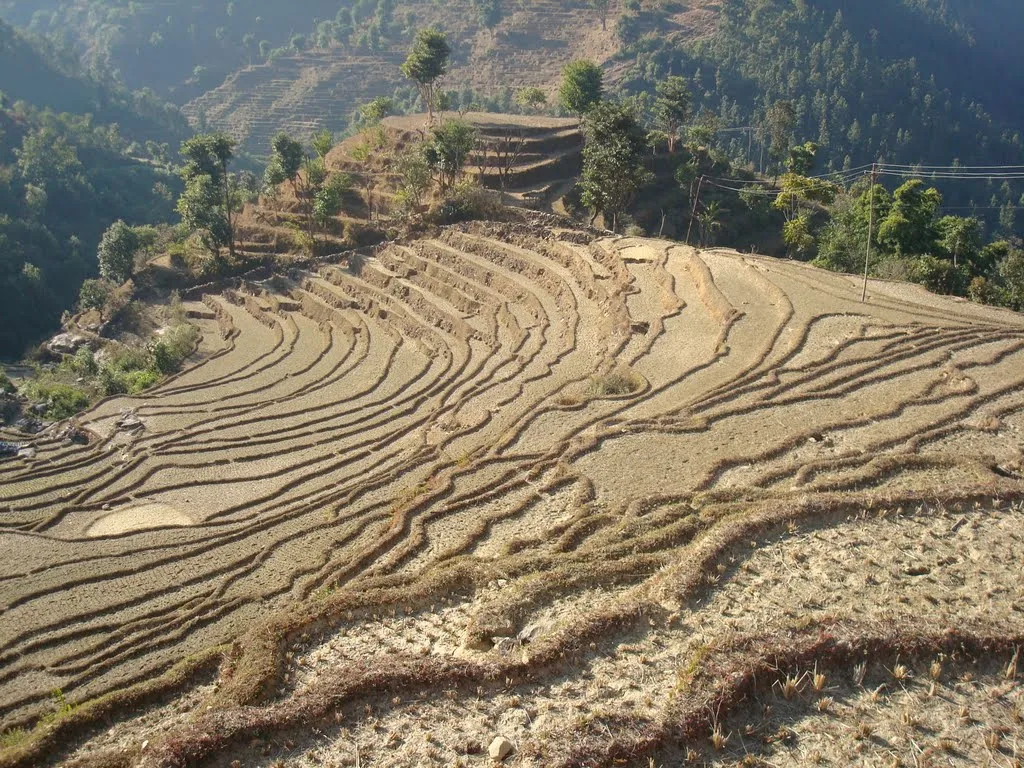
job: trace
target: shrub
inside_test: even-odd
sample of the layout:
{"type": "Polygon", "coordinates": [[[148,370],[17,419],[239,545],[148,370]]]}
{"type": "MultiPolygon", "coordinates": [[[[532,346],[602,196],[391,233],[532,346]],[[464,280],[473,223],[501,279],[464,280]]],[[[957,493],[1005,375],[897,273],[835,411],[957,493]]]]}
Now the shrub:
{"type": "Polygon", "coordinates": [[[105,396],[124,394],[128,393],[128,385],[125,379],[125,374],[107,367],[100,369],[97,380],[97,386],[101,394],[105,396]]]}
{"type": "Polygon", "coordinates": [[[435,223],[446,224],[477,219],[502,219],[503,206],[499,195],[493,191],[487,190],[472,181],[456,184],[430,217],[435,223]]]}
{"type": "Polygon", "coordinates": [[[602,375],[592,377],[588,388],[589,394],[594,397],[605,397],[626,395],[638,391],[643,385],[643,380],[635,373],[623,367],[602,375]]]}
{"type": "Polygon", "coordinates": [[[89,404],[89,396],[83,391],[67,384],[53,384],[42,387],[39,394],[43,395],[47,404],[46,416],[54,421],[68,418],[87,408],[89,404]]]}
{"type": "Polygon", "coordinates": [[[183,323],[168,330],[163,337],[151,345],[150,350],[154,369],[165,375],[176,372],[187,357],[192,353],[199,338],[199,331],[194,325],[183,323]]]}
{"type": "Polygon", "coordinates": [[[8,394],[14,394],[17,390],[14,384],[3,370],[0,370],[0,392],[8,394]]]}
{"type": "Polygon", "coordinates": [[[113,371],[121,373],[127,373],[133,371],[146,369],[150,367],[150,357],[146,351],[131,347],[123,346],[116,349],[112,355],[110,361],[107,365],[113,371]]]}
{"type": "Polygon", "coordinates": [[[124,380],[128,394],[137,394],[147,389],[160,381],[161,375],[158,371],[151,369],[139,370],[129,372],[124,375],[124,380]]]}
{"type": "Polygon", "coordinates": [[[68,370],[75,375],[85,377],[95,376],[99,368],[92,350],[86,347],[79,348],[74,356],[67,359],[61,364],[68,370]]]}

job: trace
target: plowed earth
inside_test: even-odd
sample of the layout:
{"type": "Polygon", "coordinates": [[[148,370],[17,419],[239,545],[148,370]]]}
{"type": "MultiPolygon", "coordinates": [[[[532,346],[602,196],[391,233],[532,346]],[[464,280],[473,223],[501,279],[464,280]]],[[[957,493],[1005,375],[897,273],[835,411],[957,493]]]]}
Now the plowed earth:
{"type": "Polygon", "coordinates": [[[719,764],[891,763],[931,750],[956,765],[1010,764],[1020,746],[1020,694],[1010,660],[1024,633],[1022,450],[1024,446],[1024,317],[874,281],[864,303],[857,280],[795,263],[656,241],[591,236],[534,225],[469,224],[445,230],[434,239],[387,245],[373,255],[207,296],[190,307],[204,331],[203,360],[143,397],[107,399],[81,419],[97,438],[84,447],[40,437],[35,459],[0,464],[0,730],[43,724],[27,735],[9,731],[0,764],[179,765],[421,765],[484,764],[494,736],[510,739],[512,765],[676,764],[688,757],[719,764]],[[115,425],[125,408],[134,408],[145,429],[129,434],[115,425]],[[938,658],[945,665],[930,691],[927,669],[938,658]],[[814,668],[828,679],[820,692],[810,682],[814,668]]]}

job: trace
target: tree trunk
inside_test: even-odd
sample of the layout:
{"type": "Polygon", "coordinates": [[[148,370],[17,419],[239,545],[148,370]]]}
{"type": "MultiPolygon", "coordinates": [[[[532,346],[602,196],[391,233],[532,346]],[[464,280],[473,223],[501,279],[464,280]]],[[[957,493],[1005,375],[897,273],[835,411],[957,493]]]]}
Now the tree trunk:
{"type": "Polygon", "coordinates": [[[227,170],[227,162],[222,160],[222,174],[224,181],[225,207],[225,214],[227,219],[229,242],[229,255],[233,261],[235,258],[235,235],[231,209],[230,190],[230,182],[227,170]]]}

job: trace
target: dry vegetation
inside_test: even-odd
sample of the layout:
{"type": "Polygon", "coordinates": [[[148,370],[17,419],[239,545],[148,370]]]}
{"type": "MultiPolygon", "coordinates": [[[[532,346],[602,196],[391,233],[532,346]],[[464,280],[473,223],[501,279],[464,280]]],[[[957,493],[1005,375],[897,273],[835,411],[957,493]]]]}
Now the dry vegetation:
{"type": "Polygon", "coordinates": [[[203,332],[200,363],[140,397],[107,399],[80,419],[95,437],[87,447],[40,436],[35,459],[0,464],[0,599],[0,765],[164,766],[483,765],[495,736],[512,743],[506,763],[528,766],[665,765],[1015,765],[1021,754],[1021,648],[1024,644],[1022,437],[1024,426],[1024,318],[935,296],[903,284],[874,282],[864,304],[856,280],[792,262],[551,228],[537,215],[521,224],[472,223],[206,295],[185,305],[203,332]],[[115,424],[130,406],[145,428],[126,432],[115,424]]]}
{"type": "MultiPolygon", "coordinates": [[[[242,140],[244,147],[257,154],[267,154],[272,135],[281,128],[306,139],[319,128],[344,129],[353,110],[376,97],[391,96],[397,86],[408,85],[399,72],[409,41],[397,38],[381,51],[371,52],[333,47],[305,51],[241,69],[227,78],[224,83],[186,105],[184,110],[195,122],[201,114],[205,125],[228,132],[242,140]]],[[[607,29],[602,29],[601,18],[586,0],[530,0],[503,3],[504,18],[492,32],[481,27],[469,0],[440,3],[424,0],[403,3],[402,10],[414,12],[419,27],[438,24],[449,36],[457,53],[444,87],[458,89],[469,87],[478,95],[494,96],[504,88],[539,87],[553,98],[561,79],[561,70],[571,59],[586,58],[607,66],[610,82],[620,78],[624,63],[611,61],[619,48],[613,29],[624,4],[613,0],[609,5],[607,29]]],[[[679,3],[667,17],[665,35],[693,38],[708,34],[717,19],[716,4],[701,0],[679,3]]]]}

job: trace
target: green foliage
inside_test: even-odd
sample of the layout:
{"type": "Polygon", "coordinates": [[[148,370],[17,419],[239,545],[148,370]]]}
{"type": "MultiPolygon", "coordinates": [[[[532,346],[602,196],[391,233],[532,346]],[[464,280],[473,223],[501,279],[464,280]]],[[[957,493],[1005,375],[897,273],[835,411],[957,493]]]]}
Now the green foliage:
{"type": "Polygon", "coordinates": [[[324,227],[330,218],[336,216],[341,212],[343,195],[351,186],[351,179],[345,174],[338,173],[330,176],[327,182],[316,191],[313,206],[313,215],[318,227],[324,227]]]}
{"type": "Polygon", "coordinates": [[[189,232],[197,234],[203,244],[211,253],[215,259],[219,258],[220,248],[231,243],[232,233],[227,216],[224,210],[221,193],[210,176],[203,175],[192,178],[187,182],[185,190],[179,198],[176,207],[184,226],[189,232]]]}
{"type": "Polygon", "coordinates": [[[374,125],[378,123],[386,117],[394,113],[395,109],[394,99],[386,97],[378,97],[359,108],[359,114],[362,121],[370,125],[374,125]]]}
{"type": "Polygon", "coordinates": [[[544,92],[538,87],[525,87],[517,90],[514,98],[517,105],[528,111],[535,111],[547,104],[547,98],[544,92]]]}
{"type": "Polygon", "coordinates": [[[134,265],[135,252],[140,248],[140,240],[138,234],[121,219],[113,223],[104,234],[98,248],[98,260],[100,273],[104,279],[119,285],[131,277],[134,265]]]}
{"type": "Polygon", "coordinates": [[[400,67],[403,75],[414,82],[420,91],[421,97],[431,117],[437,105],[437,82],[447,71],[451,50],[444,33],[432,28],[419,30],[406,60],[400,67]]]}
{"type": "Polygon", "coordinates": [[[503,13],[501,5],[501,0],[471,0],[471,4],[476,12],[480,24],[488,29],[492,30],[503,19],[503,13]]]}
{"type": "MultiPolygon", "coordinates": [[[[29,344],[54,331],[62,311],[74,304],[83,280],[98,276],[97,252],[103,232],[118,219],[135,223],[170,219],[173,210],[162,192],[176,186],[176,180],[159,164],[139,162],[132,156],[145,153],[140,142],[130,143],[120,131],[130,128],[139,137],[165,138],[158,124],[133,111],[133,102],[75,72],[73,63],[51,61],[43,44],[31,44],[0,21],[0,89],[53,107],[89,109],[96,117],[43,110],[27,102],[0,98],[0,339],[0,356],[19,356],[29,344]],[[118,117],[121,127],[98,122],[100,118],[118,117]]],[[[157,152],[159,143],[148,142],[157,152]]]]}
{"type": "Polygon", "coordinates": [[[185,184],[185,189],[178,201],[177,209],[187,230],[198,235],[217,262],[220,257],[220,248],[227,247],[233,258],[235,237],[232,215],[235,204],[229,173],[229,165],[233,159],[237,142],[222,132],[198,135],[182,143],[180,151],[185,163],[180,172],[185,184]]]}
{"type": "Polygon", "coordinates": [[[89,396],[85,391],[69,384],[59,383],[38,383],[32,382],[27,387],[27,395],[32,401],[44,403],[46,406],[45,417],[54,421],[70,418],[88,407],[90,402],[89,396]]]}
{"type": "Polygon", "coordinates": [[[632,111],[622,104],[602,102],[588,112],[583,125],[585,140],[583,155],[583,171],[580,186],[582,204],[594,212],[594,218],[602,212],[615,230],[617,217],[626,211],[642,185],[652,179],[651,174],[645,169],[642,160],[646,150],[646,133],[637,121],[632,111]]]}
{"type": "Polygon", "coordinates": [[[280,173],[280,181],[273,182],[288,181],[294,184],[296,178],[304,163],[306,155],[301,143],[283,132],[279,132],[272,139],[272,154],[267,173],[274,174],[275,181],[280,173]]]}
{"type": "Polygon", "coordinates": [[[657,84],[656,89],[657,97],[654,103],[654,113],[657,127],[667,136],[669,152],[674,152],[681,127],[688,121],[692,96],[684,78],[677,76],[671,76],[657,84]]]}
{"type": "Polygon", "coordinates": [[[603,92],[603,74],[601,68],[592,62],[584,60],[577,60],[569,63],[563,70],[563,81],[559,91],[559,102],[564,109],[571,113],[578,115],[583,115],[600,102],[603,92]]]}
{"type": "Polygon", "coordinates": [[[6,373],[6,372],[0,369],[0,393],[11,394],[16,393],[17,389],[16,387],[6,373]]]}
{"type": "Polygon", "coordinates": [[[786,166],[789,172],[801,176],[809,176],[814,169],[815,164],[818,151],[820,147],[817,143],[808,141],[801,145],[792,147],[789,152],[789,157],[787,161],[786,166]]]}
{"type": "Polygon", "coordinates": [[[424,150],[424,158],[434,174],[442,193],[452,188],[461,174],[468,158],[476,143],[477,130],[464,120],[448,119],[432,129],[430,140],[424,150]]]}
{"type": "Polygon", "coordinates": [[[1006,305],[1018,311],[1024,311],[1024,250],[1014,248],[1009,250],[1006,256],[999,264],[997,274],[1004,287],[1004,301],[1006,305]]]}
{"type": "Polygon", "coordinates": [[[879,222],[878,238],[880,243],[893,251],[896,256],[903,256],[927,253],[934,248],[938,233],[935,220],[943,198],[936,188],[926,188],[924,182],[918,179],[913,179],[905,183],[894,192],[892,202],[887,213],[879,222]]]}
{"type": "Polygon", "coordinates": [[[107,280],[97,279],[87,279],[83,283],[79,292],[79,306],[83,309],[103,309],[107,303],[114,289],[114,285],[107,280]]]}
{"type": "Polygon", "coordinates": [[[423,204],[423,198],[429,189],[432,179],[432,171],[423,146],[415,146],[405,150],[396,158],[394,168],[401,181],[396,201],[401,213],[412,213],[423,204]]]}

